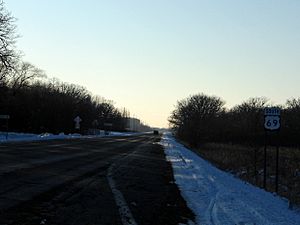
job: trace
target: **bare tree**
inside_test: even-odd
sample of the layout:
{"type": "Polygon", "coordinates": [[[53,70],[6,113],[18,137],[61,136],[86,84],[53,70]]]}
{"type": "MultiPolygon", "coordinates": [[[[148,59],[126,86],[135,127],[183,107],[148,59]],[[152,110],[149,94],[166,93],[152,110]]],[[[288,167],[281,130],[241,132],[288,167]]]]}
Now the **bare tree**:
{"type": "Polygon", "coordinates": [[[39,78],[45,78],[46,76],[43,70],[40,69],[36,67],[30,63],[26,62],[20,62],[15,68],[15,70],[11,73],[11,77],[10,78],[9,83],[13,90],[15,90],[19,89],[23,87],[29,86],[30,83],[35,80],[39,78]]]}
{"type": "Polygon", "coordinates": [[[264,97],[254,97],[256,98],[251,98],[236,106],[231,109],[228,114],[230,120],[228,126],[230,129],[230,134],[231,138],[238,142],[249,143],[249,144],[262,142],[264,137],[263,120],[263,112],[264,108],[268,106],[268,99],[264,97]]]}
{"type": "Polygon", "coordinates": [[[15,30],[16,32],[16,26],[14,25],[15,21],[15,19],[11,14],[11,13],[7,11],[2,0],[0,0],[0,84],[4,82],[7,75],[9,71],[13,68],[14,68],[14,62],[17,58],[18,55],[15,50],[15,43],[17,36],[15,30]]]}
{"type": "Polygon", "coordinates": [[[208,96],[204,94],[196,94],[178,102],[176,108],[172,113],[169,119],[170,124],[177,135],[179,137],[186,141],[190,142],[192,145],[196,145],[211,138],[215,136],[215,126],[216,120],[224,111],[224,101],[218,97],[212,96],[208,96]]]}

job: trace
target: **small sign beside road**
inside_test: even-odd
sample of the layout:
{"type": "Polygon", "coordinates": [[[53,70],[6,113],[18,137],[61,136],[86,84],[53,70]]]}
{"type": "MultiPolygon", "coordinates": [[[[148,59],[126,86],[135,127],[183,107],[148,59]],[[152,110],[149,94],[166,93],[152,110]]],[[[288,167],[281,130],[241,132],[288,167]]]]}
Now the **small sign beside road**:
{"type": "Polygon", "coordinates": [[[264,113],[264,119],[265,135],[264,159],[264,173],[263,171],[264,177],[263,186],[266,190],[267,178],[267,158],[268,132],[266,131],[276,131],[277,135],[276,157],[276,169],[275,182],[276,184],[275,189],[277,193],[278,191],[279,167],[279,147],[278,136],[281,125],[280,109],[275,107],[268,107],[270,108],[265,108],[264,113]]]}
{"type": "Polygon", "coordinates": [[[78,116],[74,119],[75,125],[75,129],[78,129],[79,131],[80,127],[80,122],[82,121],[80,117],[78,116]]]}
{"type": "Polygon", "coordinates": [[[266,130],[273,131],[279,130],[281,125],[280,122],[280,109],[278,108],[272,107],[274,108],[266,108],[264,114],[264,118],[265,118],[264,122],[264,126],[266,130]]]}
{"type": "Polygon", "coordinates": [[[269,108],[265,108],[264,113],[266,115],[280,116],[280,109],[275,107],[267,107],[269,108]]]}

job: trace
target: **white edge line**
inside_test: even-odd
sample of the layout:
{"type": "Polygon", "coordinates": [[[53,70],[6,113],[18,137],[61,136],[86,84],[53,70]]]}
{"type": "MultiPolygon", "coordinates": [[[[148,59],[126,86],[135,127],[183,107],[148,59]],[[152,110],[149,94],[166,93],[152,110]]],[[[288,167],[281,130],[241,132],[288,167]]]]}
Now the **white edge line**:
{"type": "Polygon", "coordinates": [[[116,187],[115,181],[114,181],[112,177],[112,173],[113,165],[110,167],[109,167],[107,175],[108,182],[114,196],[115,202],[119,209],[119,212],[121,219],[123,225],[137,225],[137,224],[129,208],[123,195],[116,187]]]}

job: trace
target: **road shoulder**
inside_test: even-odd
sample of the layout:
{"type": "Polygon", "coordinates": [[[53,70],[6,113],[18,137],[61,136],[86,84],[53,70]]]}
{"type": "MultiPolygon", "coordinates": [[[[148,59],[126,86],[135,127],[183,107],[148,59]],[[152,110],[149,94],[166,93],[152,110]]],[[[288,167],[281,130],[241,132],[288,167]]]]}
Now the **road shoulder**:
{"type": "Polygon", "coordinates": [[[194,216],[192,212],[187,206],[185,201],[182,197],[179,190],[174,181],[173,172],[171,164],[166,161],[165,155],[163,147],[159,144],[160,138],[157,137],[139,147],[129,155],[121,160],[115,168],[113,172],[113,177],[116,182],[117,187],[123,194],[138,225],[147,224],[160,224],[169,225],[186,224],[194,219],[194,216]]]}

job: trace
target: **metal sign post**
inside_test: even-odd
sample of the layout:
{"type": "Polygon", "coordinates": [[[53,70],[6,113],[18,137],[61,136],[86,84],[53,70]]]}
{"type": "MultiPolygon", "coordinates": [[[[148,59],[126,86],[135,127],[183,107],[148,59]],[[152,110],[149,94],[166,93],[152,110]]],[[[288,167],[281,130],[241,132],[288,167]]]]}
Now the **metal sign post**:
{"type": "Polygon", "coordinates": [[[279,146],[278,141],[277,139],[276,154],[276,170],[275,185],[276,183],[275,189],[276,193],[278,193],[279,179],[279,146]]]}
{"type": "Polygon", "coordinates": [[[9,126],[9,122],[8,122],[10,118],[10,115],[0,115],[0,119],[2,119],[6,120],[6,140],[8,140],[8,136],[9,126]]]}
{"type": "MultiPolygon", "coordinates": [[[[267,146],[268,132],[278,132],[279,131],[281,126],[281,122],[280,109],[275,107],[270,107],[272,108],[265,108],[264,115],[265,138],[264,157],[264,181],[263,185],[264,189],[266,189],[267,171],[267,146]]],[[[276,167],[275,188],[276,192],[278,192],[279,174],[279,143],[277,139],[276,154],[276,167]]]]}
{"type": "Polygon", "coordinates": [[[266,189],[267,172],[267,131],[265,131],[265,139],[264,154],[264,163],[263,178],[264,178],[263,183],[263,188],[266,189]]]}

